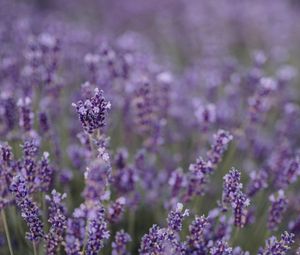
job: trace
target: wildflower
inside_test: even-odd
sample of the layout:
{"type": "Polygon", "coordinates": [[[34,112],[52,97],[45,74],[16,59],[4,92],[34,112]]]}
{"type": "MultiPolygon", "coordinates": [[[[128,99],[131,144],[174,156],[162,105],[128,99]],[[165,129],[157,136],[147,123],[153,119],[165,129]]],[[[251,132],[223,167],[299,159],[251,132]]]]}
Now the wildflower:
{"type": "Polygon", "coordinates": [[[119,197],[116,201],[111,204],[108,210],[108,218],[110,222],[118,222],[122,216],[123,213],[125,208],[124,208],[126,203],[126,199],[123,197],[119,197]]]}
{"type": "Polygon", "coordinates": [[[106,101],[104,97],[103,96],[103,91],[102,91],[97,88],[96,87],[94,95],[91,98],[84,101],[81,100],[76,103],[71,104],[75,107],[78,114],[83,128],[87,133],[92,134],[95,130],[100,129],[104,127],[106,123],[105,121],[107,112],[111,107],[111,106],[110,102],[106,101]]]}
{"type": "Polygon", "coordinates": [[[283,190],[279,190],[277,194],[276,195],[274,194],[270,195],[269,200],[271,202],[271,206],[269,210],[268,225],[269,230],[273,231],[276,230],[277,230],[279,224],[282,220],[284,212],[287,210],[288,201],[287,198],[286,198],[283,190]]]}
{"type": "Polygon", "coordinates": [[[227,242],[219,240],[215,243],[215,244],[210,250],[210,254],[213,255],[230,255],[234,254],[232,252],[232,248],[228,246],[227,242]]]}
{"type": "Polygon", "coordinates": [[[112,241],[112,255],[125,255],[129,254],[126,249],[126,245],[130,242],[132,241],[130,235],[127,233],[123,231],[125,230],[119,230],[115,235],[115,239],[113,243],[112,241]]]}
{"type": "Polygon", "coordinates": [[[17,205],[21,211],[21,215],[27,224],[29,228],[29,232],[26,233],[26,238],[34,242],[38,241],[42,238],[44,238],[43,225],[42,221],[40,219],[40,211],[37,205],[33,201],[29,194],[29,193],[25,179],[21,176],[15,176],[10,188],[13,193],[14,193],[17,205]]]}
{"type": "Polygon", "coordinates": [[[294,234],[290,233],[289,233],[285,231],[281,236],[281,239],[279,240],[275,239],[277,238],[273,236],[266,240],[264,249],[261,248],[258,254],[261,255],[268,255],[270,254],[283,255],[287,254],[288,250],[290,250],[291,247],[290,247],[294,242],[294,234]]]}
{"type": "Polygon", "coordinates": [[[66,194],[62,194],[58,193],[55,189],[51,193],[51,197],[46,195],[46,199],[49,204],[49,217],[48,221],[50,224],[50,228],[49,233],[45,236],[46,241],[45,250],[46,248],[46,253],[49,255],[53,255],[57,254],[57,251],[59,246],[62,242],[64,239],[64,234],[66,227],[67,220],[66,213],[66,209],[62,202],[66,197],[66,194]]]}
{"type": "Polygon", "coordinates": [[[103,247],[104,243],[103,243],[105,239],[108,239],[110,235],[107,226],[105,219],[104,209],[102,205],[98,204],[96,208],[96,212],[94,217],[90,222],[88,228],[88,238],[87,242],[86,249],[87,254],[93,255],[97,255],[99,252],[103,247]]]}
{"type": "Polygon", "coordinates": [[[65,240],[65,250],[67,255],[81,255],[81,246],[83,245],[85,237],[86,225],[87,214],[88,210],[84,204],[81,204],[80,207],[75,209],[71,217],[67,220],[67,224],[65,240]]]}
{"type": "Polygon", "coordinates": [[[237,169],[232,168],[229,173],[225,175],[223,179],[224,179],[223,191],[222,200],[224,205],[229,204],[230,204],[233,209],[234,213],[235,225],[239,227],[243,227],[245,225],[246,221],[247,212],[247,208],[249,205],[249,200],[246,195],[242,192],[242,188],[243,186],[241,182],[240,184],[240,173],[237,169]]]}
{"type": "Polygon", "coordinates": [[[212,166],[215,166],[221,161],[223,153],[225,152],[229,143],[233,138],[233,137],[229,132],[222,130],[218,130],[217,134],[214,135],[214,140],[211,148],[209,152],[208,153],[208,162],[209,160],[212,164],[212,166]]]}
{"type": "Polygon", "coordinates": [[[21,128],[23,128],[25,132],[31,131],[33,126],[34,116],[34,114],[31,109],[31,99],[28,97],[27,97],[23,99],[19,99],[18,103],[17,104],[19,108],[20,114],[19,124],[21,128]]]}
{"type": "Polygon", "coordinates": [[[189,216],[189,210],[187,209],[186,208],[183,212],[183,206],[181,203],[177,203],[176,210],[173,210],[169,213],[167,221],[168,223],[168,228],[175,232],[180,232],[182,228],[182,222],[184,217],[189,216]]]}
{"type": "Polygon", "coordinates": [[[209,223],[207,218],[203,216],[196,216],[193,222],[190,224],[189,229],[189,234],[187,237],[187,244],[192,253],[192,251],[199,251],[199,253],[205,249],[206,243],[205,236],[205,232],[209,226],[209,223]]]}

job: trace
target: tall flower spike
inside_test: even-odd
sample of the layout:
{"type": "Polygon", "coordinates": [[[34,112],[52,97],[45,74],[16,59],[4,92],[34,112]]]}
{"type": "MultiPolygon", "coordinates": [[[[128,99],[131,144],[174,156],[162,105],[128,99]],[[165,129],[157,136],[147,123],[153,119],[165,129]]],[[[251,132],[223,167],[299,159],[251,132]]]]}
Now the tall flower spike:
{"type": "Polygon", "coordinates": [[[232,249],[232,248],[228,246],[227,242],[220,240],[218,240],[215,244],[210,250],[210,254],[213,255],[231,255],[233,254],[232,249]]]}
{"type": "Polygon", "coordinates": [[[130,235],[127,233],[123,231],[125,230],[119,230],[115,235],[115,239],[112,243],[112,255],[128,255],[129,253],[126,249],[126,245],[130,242],[132,241],[130,235]]]}
{"type": "Polygon", "coordinates": [[[194,220],[189,227],[189,236],[187,236],[187,244],[189,248],[187,248],[191,251],[191,255],[194,250],[195,252],[199,251],[199,253],[204,251],[206,245],[205,240],[205,232],[208,228],[210,224],[209,223],[207,218],[203,216],[196,216],[194,220]]]}
{"type": "Polygon", "coordinates": [[[221,161],[223,154],[227,148],[229,143],[233,138],[233,137],[229,132],[222,130],[218,130],[217,134],[214,135],[214,140],[211,148],[209,152],[208,153],[208,159],[214,167],[221,161]]]}
{"type": "Polygon", "coordinates": [[[270,195],[269,200],[271,202],[271,206],[269,210],[268,225],[269,230],[273,231],[277,230],[278,226],[282,220],[284,212],[287,210],[288,201],[285,195],[283,190],[279,190],[277,194],[276,195],[274,194],[270,195]]]}
{"type": "Polygon", "coordinates": [[[273,254],[280,255],[286,255],[289,249],[290,251],[291,247],[291,246],[294,242],[294,234],[286,232],[285,232],[281,235],[281,239],[279,240],[275,239],[277,238],[273,236],[266,240],[265,248],[263,249],[261,248],[258,254],[261,255],[269,255],[273,254]]]}
{"type": "Polygon", "coordinates": [[[126,200],[124,197],[119,197],[121,198],[116,199],[116,201],[111,204],[108,210],[108,218],[110,222],[118,222],[121,218],[125,208],[126,200]]]}
{"type": "Polygon", "coordinates": [[[101,159],[96,159],[95,161],[91,162],[90,166],[87,169],[85,173],[85,187],[83,193],[84,198],[88,201],[98,201],[99,199],[103,199],[106,193],[111,169],[110,165],[108,163],[101,159]]]}
{"type": "Polygon", "coordinates": [[[189,166],[188,180],[186,196],[185,195],[185,200],[188,201],[195,195],[204,195],[206,187],[206,185],[208,182],[208,176],[212,171],[212,166],[210,161],[206,162],[200,157],[196,160],[196,163],[189,166]]]}
{"type": "Polygon", "coordinates": [[[27,97],[23,99],[19,99],[18,103],[17,104],[19,108],[20,114],[19,124],[21,128],[23,128],[24,131],[27,132],[32,130],[33,124],[34,114],[31,109],[31,99],[28,97],[27,97]]]}
{"type": "Polygon", "coordinates": [[[67,224],[65,242],[65,251],[67,255],[81,255],[81,248],[84,242],[86,227],[87,209],[85,205],[81,203],[80,207],[75,209],[71,217],[68,219],[67,224]]]}
{"type": "Polygon", "coordinates": [[[139,254],[143,255],[156,254],[163,254],[164,250],[163,244],[164,244],[166,236],[166,232],[165,230],[158,227],[157,225],[153,225],[150,229],[148,234],[145,234],[142,238],[141,242],[141,246],[139,250],[139,254]]]}
{"type": "Polygon", "coordinates": [[[66,198],[66,194],[60,194],[54,190],[51,192],[51,196],[46,196],[46,199],[49,204],[49,217],[48,221],[50,224],[50,228],[49,232],[46,236],[46,242],[45,246],[47,255],[56,255],[59,246],[62,242],[64,238],[64,234],[66,227],[67,220],[66,213],[66,209],[64,205],[62,200],[66,198]]]}
{"type": "Polygon", "coordinates": [[[234,214],[234,221],[235,225],[239,227],[243,227],[244,226],[246,222],[247,212],[247,206],[248,208],[250,202],[246,195],[242,192],[242,188],[243,186],[241,182],[240,184],[240,173],[237,169],[232,168],[229,173],[224,176],[223,195],[222,194],[223,205],[226,205],[225,206],[229,204],[233,208],[234,214]]]}
{"type": "Polygon", "coordinates": [[[107,112],[111,107],[111,106],[110,102],[106,101],[104,97],[103,96],[103,91],[97,88],[96,87],[94,96],[84,101],[81,100],[76,103],[71,104],[75,107],[84,130],[88,133],[91,134],[96,130],[104,127],[106,123],[106,120],[105,122],[107,112]]]}
{"type": "Polygon", "coordinates": [[[32,199],[29,195],[28,188],[27,190],[25,179],[20,176],[15,176],[13,182],[11,185],[11,191],[15,194],[16,202],[17,205],[21,211],[21,215],[27,224],[29,228],[29,232],[26,233],[26,238],[34,242],[36,242],[40,240],[40,239],[44,237],[43,227],[43,223],[40,219],[40,212],[38,206],[34,203],[32,199]]]}
{"type": "Polygon", "coordinates": [[[183,212],[183,204],[179,203],[177,203],[176,210],[172,210],[169,214],[167,220],[168,224],[168,228],[175,232],[180,232],[182,228],[182,224],[184,217],[190,216],[189,215],[189,210],[187,209],[186,208],[183,212]]]}
{"type": "Polygon", "coordinates": [[[104,241],[105,239],[109,239],[110,235],[109,232],[105,218],[105,214],[104,207],[100,204],[98,204],[96,210],[94,217],[90,222],[88,228],[88,239],[86,247],[86,250],[87,254],[92,255],[97,255],[104,245],[104,241]]]}

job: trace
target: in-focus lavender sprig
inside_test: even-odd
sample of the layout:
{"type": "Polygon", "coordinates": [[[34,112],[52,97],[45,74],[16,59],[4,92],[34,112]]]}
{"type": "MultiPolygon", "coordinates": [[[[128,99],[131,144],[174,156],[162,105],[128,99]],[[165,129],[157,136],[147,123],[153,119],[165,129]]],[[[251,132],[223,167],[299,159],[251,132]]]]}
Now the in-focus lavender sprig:
{"type": "Polygon", "coordinates": [[[96,130],[104,127],[106,123],[106,116],[107,112],[111,107],[111,106],[110,102],[106,101],[106,100],[103,95],[103,91],[100,90],[96,88],[95,91],[94,96],[84,101],[81,100],[76,103],[71,104],[75,107],[84,130],[88,133],[91,134],[96,130]]]}
{"type": "Polygon", "coordinates": [[[34,242],[38,242],[40,239],[44,238],[43,224],[40,218],[40,211],[36,203],[32,199],[29,194],[28,188],[27,188],[25,179],[21,176],[15,176],[10,188],[15,195],[16,202],[21,212],[21,215],[27,224],[29,228],[29,232],[26,233],[26,238],[34,242]]]}
{"type": "Polygon", "coordinates": [[[64,239],[64,235],[67,224],[66,209],[62,201],[66,198],[66,194],[62,194],[58,193],[55,189],[51,192],[51,196],[46,195],[46,199],[49,204],[49,217],[48,221],[50,224],[50,229],[45,238],[46,242],[45,246],[46,254],[49,255],[56,255],[58,251],[58,249],[64,239]]]}

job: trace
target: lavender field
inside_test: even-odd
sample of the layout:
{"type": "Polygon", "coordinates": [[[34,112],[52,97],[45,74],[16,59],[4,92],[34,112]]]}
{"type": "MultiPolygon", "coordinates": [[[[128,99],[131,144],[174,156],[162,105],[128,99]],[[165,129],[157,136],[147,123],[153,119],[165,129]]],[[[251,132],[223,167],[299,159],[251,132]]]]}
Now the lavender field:
{"type": "Polygon", "coordinates": [[[0,0],[0,255],[253,255],[300,255],[300,1],[293,0],[35,0],[0,0]]]}

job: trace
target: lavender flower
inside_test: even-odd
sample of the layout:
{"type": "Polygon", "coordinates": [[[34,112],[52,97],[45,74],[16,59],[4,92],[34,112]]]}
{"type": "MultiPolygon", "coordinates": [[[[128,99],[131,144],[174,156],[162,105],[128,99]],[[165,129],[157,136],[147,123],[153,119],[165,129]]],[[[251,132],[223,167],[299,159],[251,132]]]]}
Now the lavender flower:
{"type": "Polygon", "coordinates": [[[26,233],[26,238],[34,242],[38,241],[42,238],[44,238],[43,224],[40,218],[40,212],[38,206],[34,203],[32,199],[29,195],[29,193],[25,179],[21,176],[16,176],[13,181],[11,185],[11,190],[15,195],[17,205],[21,211],[21,215],[27,224],[29,228],[29,232],[26,233]]]}
{"type": "Polygon", "coordinates": [[[263,169],[259,171],[256,171],[258,172],[252,171],[250,174],[250,179],[251,179],[247,188],[247,194],[249,197],[253,197],[256,193],[264,189],[268,186],[267,182],[267,178],[268,176],[265,170],[263,169]]]}
{"type": "Polygon", "coordinates": [[[86,229],[87,207],[83,204],[81,204],[80,207],[75,209],[72,216],[68,219],[67,224],[65,242],[65,250],[67,255],[81,255],[81,248],[84,242],[86,229]]]}
{"type": "Polygon", "coordinates": [[[51,227],[50,228],[49,233],[45,236],[46,242],[45,248],[46,250],[46,254],[49,255],[53,255],[57,254],[57,251],[60,245],[64,239],[64,234],[66,227],[67,220],[66,213],[66,209],[64,205],[62,204],[62,200],[66,198],[66,194],[61,194],[53,190],[51,193],[51,197],[46,195],[46,199],[49,204],[49,216],[48,223],[49,221],[51,227]]]}
{"type": "Polygon", "coordinates": [[[98,160],[93,161],[87,169],[85,173],[85,179],[86,183],[85,188],[83,192],[83,196],[84,196],[86,200],[92,201],[96,201],[100,199],[103,199],[106,193],[106,190],[108,186],[108,181],[110,173],[110,165],[106,162],[101,159],[96,159],[98,160]]]}
{"type": "Polygon", "coordinates": [[[187,189],[187,193],[184,200],[188,201],[195,195],[204,195],[206,189],[206,185],[208,182],[208,175],[212,173],[212,166],[210,161],[206,162],[200,157],[196,160],[196,163],[189,166],[189,171],[187,189]]]}
{"type": "Polygon", "coordinates": [[[183,212],[183,204],[179,203],[177,203],[176,210],[172,210],[169,214],[167,220],[168,224],[168,228],[175,232],[180,232],[182,228],[182,222],[184,218],[184,217],[189,216],[189,210],[187,209],[186,208],[183,212]]]}
{"type": "Polygon", "coordinates": [[[232,168],[229,173],[224,176],[223,194],[222,199],[224,205],[229,204],[230,204],[233,209],[234,213],[234,221],[235,225],[239,227],[243,227],[245,225],[246,221],[247,212],[247,208],[249,205],[249,200],[246,195],[242,192],[242,188],[243,186],[241,182],[240,184],[240,172],[233,168],[232,168]]]}
{"type": "Polygon", "coordinates": [[[268,255],[270,254],[283,255],[287,254],[288,250],[290,250],[291,247],[290,247],[294,242],[294,234],[286,232],[285,232],[281,235],[281,239],[279,240],[275,239],[277,238],[273,236],[268,239],[267,240],[264,249],[260,249],[259,253],[257,254],[262,255],[268,255]]]}
{"type": "Polygon", "coordinates": [[[187,244],[189,248],[187,249],[191,251],[191,254],[194,250],[196,252],[198,251],[201,255],[201,252],[204,252],[206,247],[205,236],[205,232],[209,226],[209,224],[208,219],[203,216],[196,216],[194,220],[189,227],[189,234],[187,237],[187,244]]]}
{"type": "Polygon", "coordinates": [[[104,245],[104,243],[103,243],[105,239],[109,239],[110,234],[109,233],[105,219],[104,209],[102,205],[98,204],[96,208],[96,211],[94,217],[90,222],[88,228],[88,238],[87,242],[86,249],[87,254],[93,255],[97,255],[104,245]]]}
{"type": "Polygon", "coordinates": [[[110,222],[118,222],[122,216],[123,213],[125,209],[126,199],[123,197],[119,197],[121,198],[116,199],[116,201],[112,203],[108,209],[108,218],[110,222]]]}
{"type": "Polygon", "coordinates": [[[95,93],[93,97],[84,101],[79,101],[75,104],[76,103],[71,104],[75,107],[84,130],[91,135],[95,130],[103,128],[105,124],[105,120],[107,112],[111,107],[111,106],[110,102],[106,101],[104,97],[103,96],[103,91],[98,90],[100,89],[95,89],[95,93]]]}
{"type": "Polygon", "coordinates": [[[229,143],[233,138],[233,137],[229,132],[222,130],[218,130],[217,134],[214,135],[214,140],[211,149],[208,153],[208,161],[210,161],[214,167],[220,162],[223,154],[227,148],[227,147],[229,143]]]}
{"type": "Polygon", "coordinates": [[[19,124],[21,128],[23,128],[25,132],[28,132],[32,130],[34,118],[34,114],[31,109],[31,99],[28,97],[24,98],[26,99],[19,99],[18,104],[17,104],[19,108],[20,114],[19,124]]]}
{"type": "Polygon", "coordinates": [[[139,252],[142,255],[155,254],[163,254],[164,250],[164,248],[163,246],[166,235],[166,234],[165,230],[160,228],[156,225],[153,225],[150,229],[148,234],[147,234],[142,237],[141,244],[139,251],[139,252]]]}
{"type": "Polygon", "coordinates": [[[127,233],[123,231],[125,230],[119,230],[115,235],[115,239],[113,243],[112,241],[112,255],[127,255],[129,254],[127,250],[126,249],[126,245],[130,242],[132,241],[130,235],[127,233]]]}
{"type": "Polygon", "coordinates": [[[210,249],[210,254],[213,255],[231,255],[233,254],[232,249],[232,248],[228,246],[227,242],[219,240],[218,240],[214,246],[210,249]]]}
{"type": "Polygon", "coordinates": [[[271,202],[271,206],[269,210],[268,225],[269,230],[273,231],[276,230],[277,230],[278,226],[282,220],[284,212],[287,210],[288,201],[287,198],[286,198],[283,190],[279,190],[277,194],[276,195],[274,194],[270,195],[269,200],[271,202]]]}

